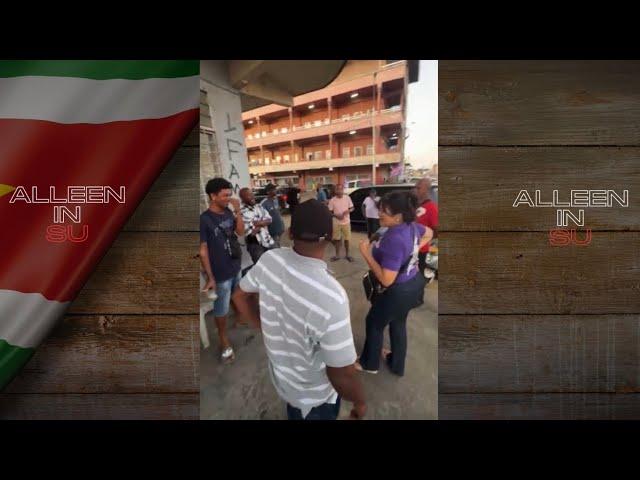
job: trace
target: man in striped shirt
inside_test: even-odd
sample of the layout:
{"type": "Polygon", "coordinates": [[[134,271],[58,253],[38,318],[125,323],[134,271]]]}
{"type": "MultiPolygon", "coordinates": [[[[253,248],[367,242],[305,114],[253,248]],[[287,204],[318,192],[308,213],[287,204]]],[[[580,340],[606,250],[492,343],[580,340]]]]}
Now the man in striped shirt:
{"type": "Polygon", "coordinates": [[[341,397],[353,403],[351,418],[362,418],[367,410],[363,389],[354,366],[356,355],[350,321],[349,300],[343,287],[327,271],[324,252],[332,237],[332,216],[325,206],[313,198],[299,205],[293,215],[289,234],[294,247],[266,251],[257,263],[242,280],[234,295],[234,302],[240,316],[261,329],[269,361],[268,365],[273,383],[279,396],[287,402],[288,419],[337,419],[341,397]]]}

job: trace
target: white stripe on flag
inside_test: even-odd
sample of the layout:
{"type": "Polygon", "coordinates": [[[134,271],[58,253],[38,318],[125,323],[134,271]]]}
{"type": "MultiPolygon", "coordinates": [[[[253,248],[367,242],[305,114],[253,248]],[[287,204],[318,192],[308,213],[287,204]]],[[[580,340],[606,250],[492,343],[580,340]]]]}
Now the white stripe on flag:
{"type": "Polygon", "coordinates": [[[21,119],[42,120],[65,124],[74,124],[78,123],[99,124],[117,121],[127,121],[167,117],[199,106],[199,76],[172,78],[154,78],[139,80],[114,79],[110,80],[97,80],[69,77],[24,76],[22,77],[0,78],[0,119],[21,119]]]}
{"type": "Polygon", "coordinates": [[[25,348],[34,348],[38,346],[62,316],[70,303],[49,300],[39,293],[25,293],[9,290],[0,290],[0,338],[14,346],[25,348]]]}

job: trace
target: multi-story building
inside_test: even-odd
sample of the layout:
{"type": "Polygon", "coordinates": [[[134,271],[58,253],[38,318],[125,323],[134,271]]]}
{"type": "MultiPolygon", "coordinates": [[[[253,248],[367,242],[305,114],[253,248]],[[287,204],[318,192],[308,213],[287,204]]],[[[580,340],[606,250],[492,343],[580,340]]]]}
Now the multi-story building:
{"type": "Polygon", "coordinates": [[[390,178],[392,168],[403,162],[405,112],[408,83],[416,81],[418,76],[418,61],[349,60],[338,76],[325,88],[294,97],[293,107],[271,104],[242,113],[249,164],[249,170],[255,187],[271,183],[282,185],[292,183],[307,191],[318,184],[336,184],[356,180],[368,182],[383,183],[390,178]]]}

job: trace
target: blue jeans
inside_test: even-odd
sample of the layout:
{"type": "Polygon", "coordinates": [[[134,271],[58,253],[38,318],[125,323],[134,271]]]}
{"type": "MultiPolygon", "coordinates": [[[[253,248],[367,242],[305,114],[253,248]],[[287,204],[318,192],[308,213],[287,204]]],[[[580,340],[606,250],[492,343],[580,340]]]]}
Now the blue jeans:
{"type": "Polygon", "coordinates": [[[235,288],[239,284],[241,277],[239,271],[236,276],[222,282],[216,282],[217,288],[216,290],[217,298],[214,302],[213,309],[213,313],[215,317],[223,317],[227,315],[229,310],[231,295],[235,288]]]}
{"type": "Polygon", "coordinates": [[[384,291],[372,306],[366,317],[366,332],[365,343],[360,358],[360,365],[367,370],[378,370],[380,362],[380,353],[383,346],[383,335],[385,327],[389,326],[390,345],[392,353],[387,357],[387,362],[392,372],[400,377],[404,375],[407,344],[406,320],[410,310],[420,305],[424,294],[425,279],[418,271],[411,280],[399,284],[395,284],[384,291]]]}
{"type": "Polygon", "coordinates": [[[303,418],[302,411],[298,408],[294,407],[287,403],[287,412],[288,420],[336,420],[339,414],[340,408],[340,396],[338,396],[335,404],[327,403],[317,406],[311,409],[307,416],[303,418]]]}

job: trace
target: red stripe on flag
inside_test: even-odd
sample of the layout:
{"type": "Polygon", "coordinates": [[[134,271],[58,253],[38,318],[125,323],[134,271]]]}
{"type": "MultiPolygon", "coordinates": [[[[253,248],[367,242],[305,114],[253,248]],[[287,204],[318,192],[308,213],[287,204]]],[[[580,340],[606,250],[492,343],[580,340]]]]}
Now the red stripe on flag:
{"type": "Polygon", "coordinates": [[[197,123],[199,110],[194,109],[161,119],[116,122],[105,124],[75,124],[69,125],[30,120],[0,120],[0,184],[26,187],[31,197],[31,186],[36,186],[47,197],[50,186],[55,186],[58,192],[66,192],[68,186],[92,186],[109,185],[117,189],[121,185],[126,187],[126,203],[88,204],[66,204],[72,211],[76,205],[81,205],[82,224],[72,226],[76,235],[80,235],[83,225],[89,225],[89,239],[82,243],[50,243],[45,238],[47,226],[53,224],[54,204],[27,204],[21,201],[10,204],[11,193],[0,197],[0,288],[27,293],[40,293],[50,300],[69,301],[76,296],[99,261],[115,239],[121,229],[186,136],[197,123]]]}

